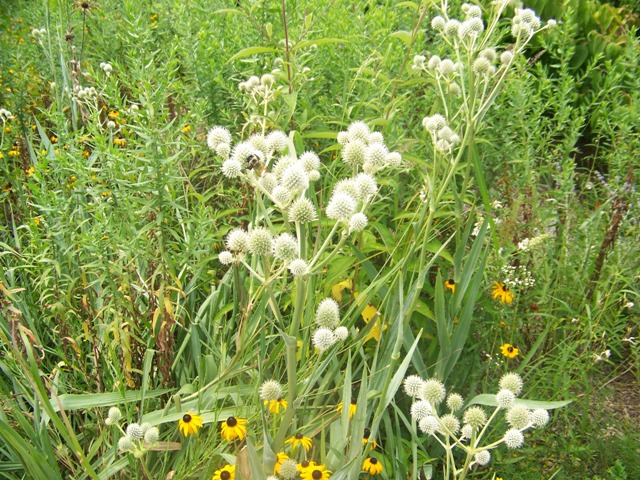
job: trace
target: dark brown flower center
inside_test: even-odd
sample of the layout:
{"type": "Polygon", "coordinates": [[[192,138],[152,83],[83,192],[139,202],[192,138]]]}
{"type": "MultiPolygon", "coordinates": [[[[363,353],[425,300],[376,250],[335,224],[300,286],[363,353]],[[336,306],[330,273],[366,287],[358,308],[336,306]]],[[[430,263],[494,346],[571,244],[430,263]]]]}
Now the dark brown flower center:
{"type": "Polygon", "coordinates": [[[303,434],[299,433],[297,433],[296,432],[295,437],[297,440],[301,440],[303,438],[303,434]]]}
{"type": "Polygon", "coordinates": [[[448,279],[447,282],[448,285],[454,285],[455,283],[456,282],[452,279],[448,279]]]}
{"type": "Polygon", "coordinates": [[[377,459],[372,457],[372,458],[369,459],[370,463],[370,464],[375,465],[379,462],[378,461],[377,459]]]}
{"type": "Polygon", "coordinates": [[[312,476],[313,479],[318,480],[322,479],[323,475],[322,471],[317,469],[313,471],[311,476],[312,476]]]}
{"type": "Polygon", "coordinates": [[[513,346],[509,346],[507,349],[508,352],[511,353],[514,351],[514,347],[513,346]]]}
{"type": "Polygon", "coordinates": [[[304,460],[306,461],[302,461],[301,464],[302,468],[308,468],[308,467],[310,463],[311,462],[304,460]]]}
{"type": "Polygon", "coordinates": [[[193,417],[189,414],[185,414],[182,418],[183,422],[186,423],[187,423],[191,422],[192,418],[193,417]]]}
{"type": "Polygon", "coordinates": [[[371,433],[369,428],[365,428],[364,431],[363,437],[364,439],[368,439],[369,438],[371,433]]]}
{"type": "Polygon", "coordinates": [[[227,471],[222,471],[220,475],[221,480],[230,480],[231,478],[231,474],[227,471]]]}
{"type": "Polygon", "coordinates": [[[236,418],[232,416],[230,416],[226,421],[228,427],[234,427],[236,426],[238,422],[236,418]]]}

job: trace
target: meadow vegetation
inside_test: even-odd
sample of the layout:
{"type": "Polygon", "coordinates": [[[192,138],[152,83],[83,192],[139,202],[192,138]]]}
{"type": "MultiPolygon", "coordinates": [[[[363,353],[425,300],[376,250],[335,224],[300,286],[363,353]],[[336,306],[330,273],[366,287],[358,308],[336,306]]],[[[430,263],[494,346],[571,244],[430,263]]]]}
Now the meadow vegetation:
{"type": "Polygon", "coordinates": [[[9,0],[0,7],[0,477],[8,479],[454,479],[640,479],[640,330],[640,226],[639,163],[640,73],[639,14],[633,2],[552,1],[321,1],[9,0]]]}

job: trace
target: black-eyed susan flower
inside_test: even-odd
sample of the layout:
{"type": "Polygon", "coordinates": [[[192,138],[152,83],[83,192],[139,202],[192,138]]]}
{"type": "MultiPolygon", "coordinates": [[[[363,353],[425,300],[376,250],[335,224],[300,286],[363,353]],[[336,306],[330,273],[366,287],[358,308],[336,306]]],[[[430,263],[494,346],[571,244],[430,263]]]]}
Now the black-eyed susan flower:
{"type": "Polygon", "coordinates": [[[494,281],[494,285],[492,293],[493,298],[500,300],[504,304],[512,304],[514,297],[509,288],[504,282],[494,281]]]}
{"type": "Polygon", "coordinates": [[[506,357],[511,359],[514,358],[519,355],[519,349],[516,347],[508,343],[504,343],[500,348],[502,355],[506,357]]]}
{"type": "Polygon", "coordinates": [[[268,407],[268,409],[271,413],[278,414],[282,411],[286,410],[288,404],[287,400],[283,399],[284,398],[280,398],[276,400],[264,401],[264,405],[268,407]]]}
{"type": "Polygon", "coordinates": [[[291,444],[292,450],[296,449],[298,445],[302,445],[305,449],[307,451],[311,450],[312,442],[311,438],[307,437],[300,433],[296,433],[296,434],[285,441],[285,444],[291,444]]]}
{"type": "Polygon", "coordinates": [[[325,465],[315,465],[312,467],[307,469],[303,472],[301,472],[301,480],[326,480],[330,479],[330,471],[325,469],[325,465]]]}
{"type": "Polygon", "coordinates": [[[374,438],[373,441],[370,437],[371,433],[370,429],[367,427],[365,427],[362,442],[363,446],[369,444],[370,444],[370,449],[372,450],[376,448],[378,444],[374,438]]]}
{"type": "Polygon", "coordinates": [[[449,279],[445,281],[445,287],[450,290],[453,294],[455,292],[456,284],[456,283],[453,279],[449,279]]]}
{"type": "Polygon", "coordinates": [[[237,418],[233,416],[231,416],[221,423],[221,434],[223,438],[229,442],[237,437],[240,441],[246,436],[247,430],[246,426],[247,420],[237,418]]]}
{"type": "Polygon", "coordinates": [[[285,461],[289,459],[288,455],[284,452],[280,452],[276,454],[276,461],[274,467],[274,475],[279,473],[280,472],[280,468],[282,464],[285,461]]]}
{"type": "Polygon", "coordinates": [[[383,468],[382,464],[374,457],[369,457],[364,460],[362,467],[362,470],[372,475],[376,475],[382,472],[383,468]]]}
{"type": "Polygon", "coordinates": [[[300,473],[301,474],[306,471],[313,468],[319,464],[315,463],[317,462],[304,460],[305,461],[303,461],[297,465],[300,473]]]}
{"type": "Polygon", "coordinates": [[[215,472],[212,480],[235,480],[235,466],[231,465],[226,465],[215,472]]]}
{"type": "Polygon", "coordinates": [[[179,421],[179,429],[185,437],[192,434],[197,434],[199,429],[203,426],[202,419],[200,415],[189,412],[186,412],[183,416],[179,421]]]}
{"type": "MultiPolygon", "coordinates": [[[[356,413],[357,408],[357,404],[352,400],[349,407],[349,418],[351,419],[356,413]]],[[[343,402],[340,402],[336,408],[337,412],[341,413],[343,408],[343,402]]]]}

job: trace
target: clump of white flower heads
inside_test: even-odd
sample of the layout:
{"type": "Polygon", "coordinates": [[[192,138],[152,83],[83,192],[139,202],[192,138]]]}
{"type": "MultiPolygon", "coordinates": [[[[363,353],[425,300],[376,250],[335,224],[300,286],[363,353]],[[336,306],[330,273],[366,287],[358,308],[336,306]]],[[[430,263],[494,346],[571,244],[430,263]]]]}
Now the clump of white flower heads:
{"type": "Polygon", "coordinates": [[[106,76],[110,76],[113,70],[113,69],[112,65],[106,62],[101,62],[98,66],[102,69],[106,76]]]}
{"type": "MultiPolygon", "coordinates": [[[[342,145],[341,157],[344,163],[355,169],[360,168],[369,173],[375,173],[389,165],[387,159],[389,152],[385,144],[382,134],[378,132],[371,132],[367,124],[361,121],[357,121],[350,124],[346,132],[340,132],[337,139],[338,143],[342,145]]],[[[414,65],[416,61],[420,63],[419,59],[414,59],[414,65]]]]}
{"type": "Polygon", "coordinates": [[[431,116],[424,117],[422,123],[430,134],[436,150],[442,153],[451,153],[453,146],[460,144],[460,138],[448,125],[445,117],[439,114],[435,114],[431,116]]]}
{"type": "MultiPolygon", "coordinates": [[[[118,441],[118,451],[125,453],[132,453],[135,457],[140,458],[156,444],[159,440],[159,429],[146,422],[141,425],[136,423],[132,423],[127,426],[122,437],[118,441]]],[[[121,420],[122,416],[118,408],[114,407],[109,410],[108,418],[104,421],[108,425],[115,425],[121,420]]]]}
{"type": "Polygon", "coordinates": [[[261,385],[260,390],[260,399],[264,401],[276,401],[282,398],[283,394],[283,389],[280,383],[274,380],[267,380],[261,385]]]}
{"type": "Polygon", "coordinates": [[[31,34],[35,39],[39,41],[47,34],[47,30],[44,28],[39,29],[35,28],[31,30],[31,34]]]}
{"type": "Polygon", "coordinates": [[[216,151],[216,148],[221,144],[231,145],[232,137],[230,133],[226,128],[219,126],[215,126],[209,130],[207,137],[207,144],[211,150],[216,151]]]}
{"type": "Polygon", "coordinates": [[[536,284],[532,274],[525,265],[520,265],[516,266],[510,265],[504,265],[500,271],[500,275],[506,285],[507,285],[512,289],[525,289],[533,287],[536,284]]]}
{"type": "Polygon", "coordinates": [[[534,33],[541,29],[541,22],[532,9],[516,9],[515,15],[512,20],[512,25],[511,30],[512,36],[519,40],[528,41],[534,33]]]}

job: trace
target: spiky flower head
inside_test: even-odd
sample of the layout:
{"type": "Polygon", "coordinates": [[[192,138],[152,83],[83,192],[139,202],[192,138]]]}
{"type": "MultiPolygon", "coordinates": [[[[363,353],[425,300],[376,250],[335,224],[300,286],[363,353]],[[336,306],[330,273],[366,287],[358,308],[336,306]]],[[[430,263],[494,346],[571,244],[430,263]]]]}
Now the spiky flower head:
{"type": "Polygon", "coordinates": [[[249,242],[249,236],[247,232],[241,229],[233,229],[227,236],[226,241],[226,245],[228,249],[232,252],[244,252],[248,250],[249,242]]]}
{"type": "Polygon", "coordinates": [[[437,68],[438,72],[442,75],[445,76],[450,75],[455,73],[457,69],[455,64],[452,60],[448,59],[443,59],[439,64],[437,68]]]}
{"type": "Polygon", "coordinates": [[[132,423],[127,426],[126,431],[126,435],[133,441],[139,440],[143,437],[143,433],[142,429],[140,425],[136,423],[132,423]]]}
{"type": "Polygon", "coordinates": [[[496,61],[497,57],[496,49],[492,48],[485,48],[480,52],[479,56],[484,58],[488,60],[492,64],[496,61]]]}
{"type": "Polygon", "coordinates": [[[452,37],[457,35],[460,24],[461,23],[457,20],[455,19],[451,19],[446,22],[444,29],[445,35],[452,37]]]}
{"type": "Polygon", "coordinates": [[[449,435],[453,435],[455,436],[458,432],[460,428],[460,423],[458,419],[455,415],[451,414],[447,414],[440,417],[440,422],[442,426],[441,430],[449,435]]]}
{"type": "Polygon", "coordinates": [[[282,179],[284,172],[290,167],[297,164],[297,160],[289,156],[283,156],[278,159],[272,169],[272,172],[275,176],[279,183],[282,179]]]}
{"type": "Polygon", "coordinates": [[[338,326],[334,331],[334,335],[339,341],[343,341],[347,339],[349,334],[347,327],[342,326],[338,326]]]}
{"type": "Polygon", "coordinates": [[[232,253],[229,251],[227,251],[226,250],[219,253],[218,258],[221,264],[224,265],[229,265],[233,262],[234,258],[232,253]]]}
{"type": "Polygon", "coordinates": [[[412,404],[410,412],[411,412],[411,416],[415,418],[418,422],[424,418],[432,414],[432,408],[430,403],[424,400],[417,400],[412,404]]]}
{"type": "Polygon", "coordinates": [[[283,389],[279,382],[272,380],[267,380],[261,385],[260,390],[260,399],[264,401],[272,401],[281,399],[283,395],[283,389]]]}
{"type": "Polygon", "coordinates": [[[318,170],[320,166],[320,160],[318,156],[315,152],[310,151],[306,151],[300,156],[299,161],[303,166],[306,171],[309,172],[313,170],[318,170]]]}
{"type": "Polygon", "coordinates": [[[430,132],[434,134],[441,129],[447,125],[447,122],[443,115],[438,114],[434,114],[436,115],[424,117],[422,123],[425,128],[430,132]]]}
{"type": "Polygon", "coordinates": [[[479,428],[484,425],[487,421],[487,417],[485,411],[480,407],[476,406],[472,406],[465,411],[463,417],[463,422],[469,425],[475,429],[479,428]]]}
{"type": "Polygon", "coordinates": [[[474,458],[476,463],[480,465],[487,465],[491,459],[491,455],[489,451],[487,450],[483,450],[481,451],[476,453],[474,458]]]}
{"type": "Polygon", "coordinates": [[[317,170],[311,170],[308,172],[308,177],[310,181],[314,182],[320,179],[321,176],[319,171],[317,170]]]}
{"type": "Polygon", "coordinates": [[[112,425],[118,423],[122,418],[122,414],[119,408],[117,407],[111,407],[108,412],[107,418],[104,422],[108,425],[112,425]]]}
{"type": "Polygon", "coordinates": [[[440,17],[439,15],[434,17],[431,21],[431,26],[432,28],[437,30],[441,30],[445,28],[446,23],[445,19],[441,16],[440,17]]]}
{"type": "Polygon", "coordinates": [[[145,431],[144,436],[144,441],[149,444],[155,444],[159,439],[159,429],[156,427],[150,427],[145,431]]]}
{"type": "Polygon", "coordinates": [[[242,172],[242,164],[234,158],[231,158],[223,162],[221,169],[224,176],[228,178],[235,178],[239,176],[242,172]]]}
{"type": "Polygon", "coordinates": [[[417,375],[411,375],[404,380],[403,384],[405,393],[409,396],[414,398],[421,396],[425,385],[425,381],[421,377],[417,375]]]}
{"type": "Polygon", "coordinates": [[[291,261],[299,256],[299,246],[295,237],[288,233],[284,233],[275,238],[273,245],[273,253],[276,258],[285,262],[291,261]]]}
{"type": "Polygon", "coordinates": [[[432,415],[428,416],[419,421],[418,425],[420,430],[424,433],[428,435],[432,435],[436,433],[440,428],[440,424],[437,418],[432,415]]]}
{"type": "Polygon", "coordinates": [[[254,228],[250,233],[249,242],[249,250],[252,254],[260,256],[268,256],[272,254],[273,248],[273,239],[270,231],[263,227],[254,228]]]}
{"type": "Polygon", "coordinates": [[[346,179],[342,179],[335,184],[334,190],[334,194],[338,192],[343,192],[348,194],[355,199],[360,198],[359,192],[355,182],[355,178],[350,178],[346,179]]]}
{"type": "Polygon", "coordinates": [[[402,162],[402,158],[400,153],[396,152],[391,152],[387,155],[386,162],[387,164],[391,166],[396,167],[400,166],[402,162]]]}
{"type": "Polygon", "coordinates": [[[338,144],[343,145],[344,145],[349,141],[349,137],[348,133],[343,131],[344,132],[339,132],[337,136],[337,140],[338,144]]]}
{"type": "Polygon", "coordinates": [[[547,410],[539,408],[532,411],[530,415],[530,419],[533,424],[535,428],[540,428],[544,426],[548,423],[549,419],[549,414],[547,410]]]}
{"type": "Polygon", "coordinates": [[[495,73],[495,68],[492,64],[487,58],[483,57],[478,57],[474,62],[472,67],[475,74],[479,76],[489,76],[495,73]]]}
{"type": "Polygon", "coordinates": [[[248,140],[249,144],[262,153],[262,159],[266,158],[269,149],[268,148],[266,137],[260,134],[253,134],[248,140]]]}
{"type": "Polygon", "coordinates": [[[343,146],[342,151],[342,158],[345,163],[351,167],[355,167],[364,164],[366,156],[366,152],[367,146],[364,141],[360,140],[350,140],[343,146]]]}
{"type": "Polygon", "coordinates": [[[349,221],[349,232],[359,232],[363,231],[366,227],[368,223],[368,217],[363,213],[360,212],[353,214],[349,221]]]}
{"type": "Polygon", "coordinates": [[[513,405],[507,412],[505,416],[507,422],[512,428],[521,430],[525,428],[529,425],[530,421],[530,412],[525,406],[521,405],[513,405]]]}
{"type": "Polygon", "coordinates": [[[305,275],[308,273],[308,265],[306,261],[302,259],[298,258],[293,260],[289,265],[289,269],[293,276],[297,277],[305,275]]]}
{"type": "Polygon", "coordinates": [[[380,132],[371,132],[368,138],[368,141],[369,145],[374,144],[384,144],[384,138],[382,133],[380,132]]]}
{"type": "MultiPolygon", "coordinates": [[[[375,179],[372,174],[364,173],[359,173],[354,179],[355,189],[358,195],[358,198],[364,199],[372,196],[376,194],[378,190],[377,184],[375,179]]],[[[385,159],[381,160],[383,165],[386,161],[386,157],[389,155],[385,155],[385,159]]]]}
{"type": "Polygon", "coordinates": [[[508,373],[503,375],[499,383],[500,388],[510,390],[516,397],[520,394],[522,390],[523,384],[522,378],[518,374],[514,373],[508,373]]]}
{"type": "Polygon", "coordinates": [[[506,389],[502,389],[496,394],[496,399],[498,407],[502,409],[509,409],[513,404],[515,400],[515,394],[510,390],[506,389]]]}
{"type": "Polygon", "coordinates": [[[347,132],[349,136],[350,141],[356,140],[360,140],[366,142],[370,134],[370,130],[366,123],[360,121],[356,121],[351,124],[348,128],[347,132]]]}
{"type": "Polygon", "coordinates": [[[500,56],[500,62],[506,65],[510,64],[514,56],[512,52],[510,51],[504,51],[500,56]]]}
{"type": "Polygon", "coordinates": [[[448,395],[446,402],[447,407],[453,412],[458,411],[463,406],[464,402],[464,400],[462,396],[456,393],[452,393],[448,395]]]}
{"type": "Polygon", "coordinates": [[[298,477],[298,467],[296,461],[290,458],[280,464],[279,473],[284,479],[288,480],[292,480],[298,477]]]}
{"type": "Polygon", "coordinates": [[[305,196],[294,201],[291,205],[289,209],[289,220],[293,222],[297,222],[302,224],[310,222],[316,220],[317,216],[316,210],[314,204],[309,200],[305,196]]]}
{"type": "Polygon", "coordinates": [[[326,208],[326,214],[328,218],[345,221],[349,220],[350,218],[355,212],[357,204],[355,199],[349,194],[342,192],[334,192],[326,208]]]}
{"type": "Polygon", "coordinates": [[[321,327],[325,327],[329,329],[333,329],[336,328],[340,321],[339,306],[335,300],[331,298],[324,298],[318,305],[315,316],[316,323],[321,327]]]}
{"type": "Polygon", "coordinates": [[[439,68],[442,60],[438,55],[434,55],[432,56],[431,56],[427,64],[428,68],[432,70],[440,69],[439,68]]]}
{"type": "Polygon", "coordinates": [[[229,144],[225,143],[222,143],[218,144],[215,150],[217,155],[219,155],[222,159],[227,160],[229,157],[231,150],[231,148],[229,144]]]}
{"type": "Polygon", "coordinates": [[[510,449],[515,449],[519,448],[523,445],[524,441],[524,436],[519,430],[515,429],[510,429],[504,434],[503,440],[506,446],[510,449]]]}
{"type": "Polygon", "coordinates": [[[309,179],[307,173],[302,164],[298,163],[286,169],[283,173],[281,183],[285,188],[291,192],[300,192],[309,188],[309,179]]]}
{"type": "Polygon", "coordinates": [[[446,394],[446,390],[444,384],[440,381],[436,379],[430,379],[425,382],[424,387],[422,391],[422,396],[433,404],[436,405],[440,404],[444,399],[446,394]]]}
{"type": "Polygon", "coordinates": [[[133,448],[133,444],[132,439],[128,436],[124,436],[119,439],[118,444],[118,450],[124,452],[131,450],[133,448]]]}
{"type": "Polygon", "coordinates": [[[461,439],[465,439],[463,438],[469,439],[472,437],[474,429],[471,425],[467,424],[465,424],[461,429],[461,439]]]}
{"type": "Polygon", "coordinates": [[[274,187],[271,193],[274,201],[278,206],[283,207],[289,203],[291,199],[291,195],[289,191],[284,187],[280,185],[276,185],[278,186],[274,187]]]}
{"type": "Polygon", "coordinates": [[[224,143],[228,145],[232,143],[232,138],[230,132],[226,128],[219,126],[215,126],[208,131],[207,139],[207,143],[210,149],[215,150],[219,144],[224,143]]]}
{"type": "Polygon", "coordinates": [[[312,339],[313,344],[318,350],[322,352],[326,350],[332,346],[336,341],[335,335],[332,330],[325,327],[319,327],[314,333],[312,339]]]}
{"type": "Polygon", "coordinates": [[[266,145],[268,150],[279,153],[283,152],[287,147],[287,136],[281,131],[277,130],[268,134],[266,138],[266,145]]]}
{"type": "Polygon", "coordinates": [[[249,158],[257,157],[261,163],[264,161],[264,155],[262,151],[257,149],[250,143],[248,141],[237,144],[233,151],[232,158],[238,162],[245,168],[249,162],[249,158]]]}

